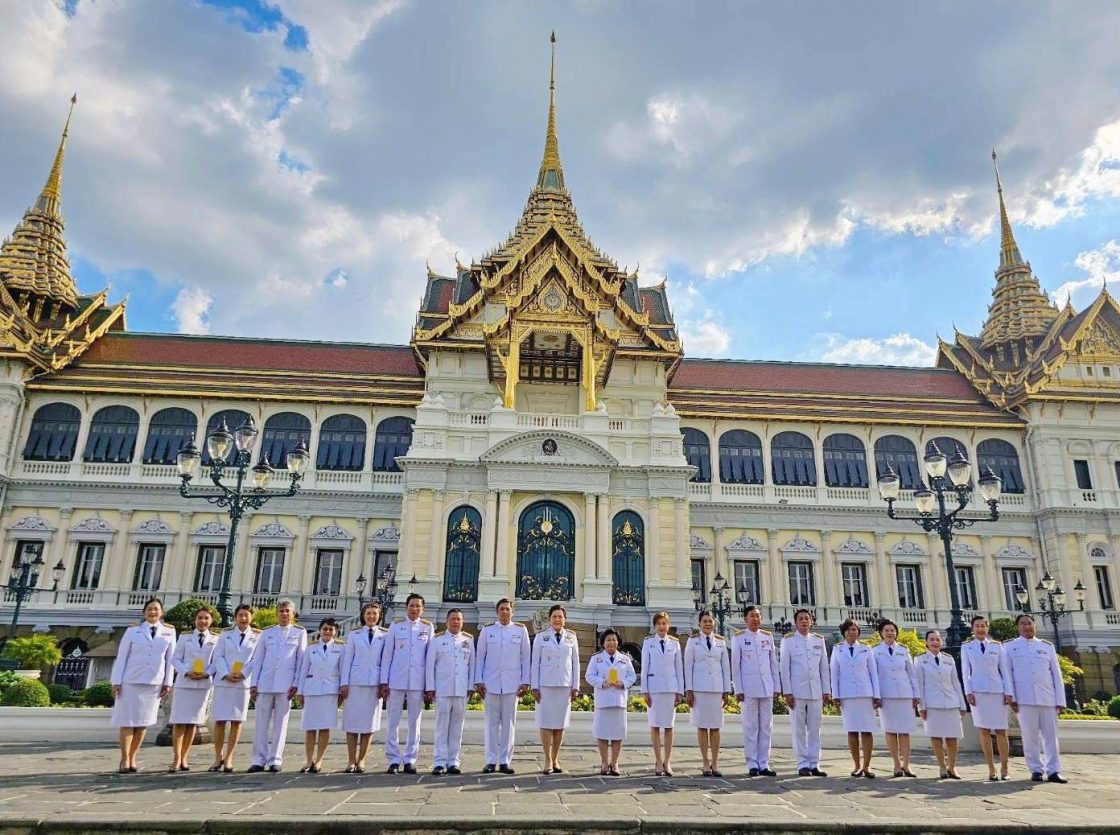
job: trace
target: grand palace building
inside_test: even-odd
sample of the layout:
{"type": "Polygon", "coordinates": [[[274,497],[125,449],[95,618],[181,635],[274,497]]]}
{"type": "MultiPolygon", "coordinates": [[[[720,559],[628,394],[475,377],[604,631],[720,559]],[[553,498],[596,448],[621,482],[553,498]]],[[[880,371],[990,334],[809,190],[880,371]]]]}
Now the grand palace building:
{"type": "MultiPolygon", "coordinates": [[[[941,541],[910,522],[889,520],[876,483],[888,463],[902,478],[899,510],[911,512],[929,442],[1001,476],[1000,520],[961,530],[954,540],[955,581],[965,615],[1011,616],[1020,586],[1038,608],[1037,584],[1047,570],[1067,592],[1070,610],[1059,625],[1062,647],[1085,668],[1085,691],[1116,691],[1120,657],[1120,613],[1116,608],[1120,545],[1120,308],[1106,289],[1084,311],[1052,304],[1019,251],[998,190],[1002,236],[991,304],[981,332],[939,342],[935,368],[887,367],[703,359],[686,357],[663,282],[649,287],[598,249],[584,232],[567,189],[558,149],[554,96],[551,92],[543,160],[521,217],[507,240],[452,275],[417,275],[417,319],[408,345],[350,344],[129,332],[123,304],[78,292],[69,270],[60,203],[66,129],[42,192],[0,248],[0,571],[42,557],[39,587],[21,610],[19,632],[52,631],[69,650],[111,657],[117,638],[148,597],[217,599],[227,560],[232,560],[232,598],[266,606],[283,594],[295,600],[304,624],[357,615],[359,574],[372,586],[395,576],[398,614],[410,588],[424,594],[433,620],[455,605],[475,624],[490,620],[497,598],[513,597],[519,618],[529,621],[559,599],[589,652],[596,629],[618,626],[626,644],[640,644],[653,612],[665,609],[684,632],[719,575],[737,603],[759,602],[767,626],[808,606],[827,635],[849,616],[867,624],[877,613],[919,630],[949,623],[950,594],[941,541]],[[297,496],[274,499],[242,520],[231,552],[228,515],[204,502],[180,497],[176,454],[192,435],[199,442],[223,422],[234,429],[250,416],[261,430],[256,450],[277,465],[304,438],[312,458],[297,496]],[[1073,600],[1078,580],[1085,589],[1083,611],[1073,600]]],[[[14,604],[10,591],[0,605],[0,620],[10,621],[14,604]]],[[[977,492],[969,511],[979,518],[989,510],[977,492]]]]}

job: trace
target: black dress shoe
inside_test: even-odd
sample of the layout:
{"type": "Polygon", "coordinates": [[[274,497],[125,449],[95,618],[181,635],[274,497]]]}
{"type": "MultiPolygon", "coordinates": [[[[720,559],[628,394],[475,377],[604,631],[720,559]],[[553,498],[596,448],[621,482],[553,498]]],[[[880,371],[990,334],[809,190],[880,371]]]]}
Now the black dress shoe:
{"type": "Polygon", "coordinates": [[[460,768],[457,766],[449,766],[446,770],[447,775],[459,775],[462,773],[460,768]]]}
{"type": "Polygon", "coordinates": [[[388,766],[387,771],[388,774],[396,774],[401,766],[397,763],[393,763],[388,766]]]}
{"type": "Polygon", "coordinates": [[[509,764],[503,764],[499,767],[499,771],[504,774],[508,774],[511,775],[515,773],[515,771],[509,764]]]}
{"type": "Polygon", "coordinates": [[[760,770],[753,767],[749,769],[747,776],[751,778],[759,776],[760,770]]]}
{"type": "Polygon", "coordinates": [[[1044,778],[1042,772],[1033,772],[1030,778],[1032,782],[1043,782],[1044,778]]]}
{"type": "Polygon", "coordinates": [[[487,774],[491,774],[495,773],[496,769],[496,765],[491,763],[487,763],[483,768],[482,773],[487,774]]]}
{"type": "Polygon", "coordinates": [[[247,773],[259,773],[265,770],[264,766],[254,764],[247,769],[247,773]]]}
{"type": "Polygon", "coordinates": [[[798,771],[798,776],[803,777],[808,777],[813,776],[813,771],[808,768],[799,768],[798,771]]]}
{"type": "Polygon", "coordinates": [[[403,772],[407,774],[416,774],[417,770],[414,764],[410,763],[405,763],[403,767],[403,772]]]}
{"type": "Polygon", "coordinates": [[[811,776],[820,777],[828,777],[827,773],[817,768],[810,769],[811,776]]]}
{"type": "Polygon", "coordinates": [[[276,765],[272,765],[267,768],[270,773],[278,773],[282,770],[280,766],[276,765]]]}
{"type": "Polygon", "coordinates": [[[1060,773],[1051,773],[1047,778],[1047,782],[1062,784],[1065,784],[1069,782],[1068,779],[1064,778],[1060,773]]]}
{"type": "Polygon", "coordinates": [[[442,776],[445,772],[444,766],[435,766],[431,771],[432,776],[442,776]]]}
{"type": "Polygon", "coordinates": [[[759,776],[770,777],[777,777],[777,772],[769,768],[765,768],[758,771],[759,776]]]}

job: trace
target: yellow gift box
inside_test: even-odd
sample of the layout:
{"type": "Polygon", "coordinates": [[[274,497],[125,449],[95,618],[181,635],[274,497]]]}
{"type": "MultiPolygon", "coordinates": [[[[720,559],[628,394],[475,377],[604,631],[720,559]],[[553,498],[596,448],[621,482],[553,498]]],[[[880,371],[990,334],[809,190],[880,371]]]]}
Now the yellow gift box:
{"type": "Polygon", "coordinates": [[[607,680],[609,684],[615,685],[619,684],[620,680],[619,675],[617,668],[612,666],[608,673],[607,680]]]}
{"type": "Polygon", "coordinates": [[[201,674],[205,672],[204,664],[203,659],[199,658],[195,658],[193,662],[192,672],[196,674],[201,674]]]}
{"type": "Polygon", "coordinates": [[[241,674],[243,667],[243,662],[239,660],[233,662],[230,670],[231,674],[241,674]]]}

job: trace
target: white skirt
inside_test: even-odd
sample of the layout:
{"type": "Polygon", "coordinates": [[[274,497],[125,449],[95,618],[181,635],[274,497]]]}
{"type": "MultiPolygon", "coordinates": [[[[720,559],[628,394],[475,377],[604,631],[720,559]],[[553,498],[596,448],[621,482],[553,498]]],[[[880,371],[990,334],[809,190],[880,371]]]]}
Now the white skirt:
{"type": "Polygon", "coordinates": [[[306,731],[332,730],[337,726],[338,718],[338,694],[328,694],[326,695],[309,695],[303,697],[303,707],[301,719],[301,730],[306,731]]]}
{"type": "Polygon", "coordinates": [[[593,712],[592,736],[597,740],[608,741],[621,741],[626,738],[627,724],[627,710],[623,707],[597,707],[593,712]]]}
{"type": "Polygon", "coordinates": [[[974,727],[990,730],[1008,730],[1008,707],[1004,702],[1004,695],[1000,693],[974,692],[974,696],[976,703],[972,708],[974,727]]]}
{"type": "Polygon", "coordinates": [[[535,724],[538,729],[553,730],[561,730],[569,727],[571,702],[571,687],[541,686],[540,690],[541,698],[536,706],[535,719],[535,724]]]}
{"type": "Polygon", "coordinates": [[[694,692],[694,703],[691,708],[690,717],[690,724],[699,729],[721,729],[724,721],[723,702],[722,693],[708,692],[694,692]]]}
{"type": "Polygon", "coordinates": [[[121,685],[120,696],[115,702],[112,710],[111,723],[113,727],[139,728],[152,726],[157,723],[160,702],[159,693],[162,685],[154,684],[130,684],[126,683],[121,685]]]}
{"type": "Polygon", "coordinates": [[[349,685],[348,695],[343,704],[343,729],[346,733],[369,734],[381,730],[382,704],[379,687],[370,685],[349,685]]]}
{"type": "Polygon", "coordinates": [[[882,732],[896,734],[912,734],[915,727],[915,712],[913,706],[913,700],[908,698],[884,698],[879,713],[879,721],[882,732]]]}
{"type": "Polygon", "coordinates": [[[872,697],[851,697],[842,699],[841,706],[842,724],[845,731],[851,733],[873,733],[876,729],[875,711],[872,697]]]}
{"type": "Polygon", "coordinates": [[[223,686],[217,685],[214,689],[214,696],[211,708],[211,717],[214,722],[244,722],[247,718],[250,695],[249,688],[223,686]]]}
{"type": "Polygon", "coordinates": [[[676,709],[675,703],[677,694],[673,693],[651,693],[651,704],[647,713],[647,721],[650,728],[671,729],[675,727],[676,709]]]}
{"type": "Polygon", "coordinates": [[[202,725],[206,723],[207,705],[212,688],[196,688],[174,687],[171,696],[172,700],[171,704],[170,721],[171,725],[202,725]]]}
{"type": "Polygon", "coordinates": [[[945,709],[939,708],[927,709],[927,717],[925,721],[926,734],[932,738],[963,738],[963,729],[960,711],[956,708],[945,709]]]}

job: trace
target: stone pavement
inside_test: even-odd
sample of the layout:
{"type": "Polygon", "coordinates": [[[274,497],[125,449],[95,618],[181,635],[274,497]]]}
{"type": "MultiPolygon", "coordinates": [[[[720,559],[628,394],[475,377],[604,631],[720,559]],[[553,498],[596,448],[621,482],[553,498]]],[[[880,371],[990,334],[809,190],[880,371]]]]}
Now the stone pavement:
{"type": "MultiPolygon", "coordinates": [[[[793,777],[790,750],[776,751],[777,779],[745,778],[740,751],[723,750],[722,779],[700,777],[696,749],[683,749],[675,760],[673,778],[653,778],[646,747],[634,733],[624,752],[621,778],[600,777],[596,750],[586,746],[565,749],[565,775],[543,776],[537,773],[537,748],[525,740],[517,745],[514,776],[477,774],[482,751],[469,745],[463,760],[470,772],[459,777],[385,775],[382,750],[375,748],[364,776],[336,773],[346,763],[344,746],[333,743],[325,760],[326,772],[316,775],[298,775],[302,749],[289,745],[285,771],[277,775],[243,773],[248,746],[242,743],[240,772],[232,775],[209,774],[202,770],[168,776],[169,749],[144,746],[137,775],[116,775],[116,749],[102,744],[0,742],[0,833],[77,832],[317,832],[581,832],[803,832],[1120,832],[1120,755],[1070,755],[1064,759],[1070,785],[1030,784],[1020,759],[1014,762],[1012,782],[986,783],[986,768],[971,756],[964,761],[961,781],[886,779],[886,756],[877,757],[879,780],[852,779],[847,755],[828,751],[823,766],[830,778],[793,777]]],[[[920,757],[915,767],[922,778],[936,774],[928,757],[920,757]]],[[[210,750],[196,750],[195,769],[210,764],[210,750]]],[[[420,765],[430,762],[430,746],[423,746],[420,765]]]]}

